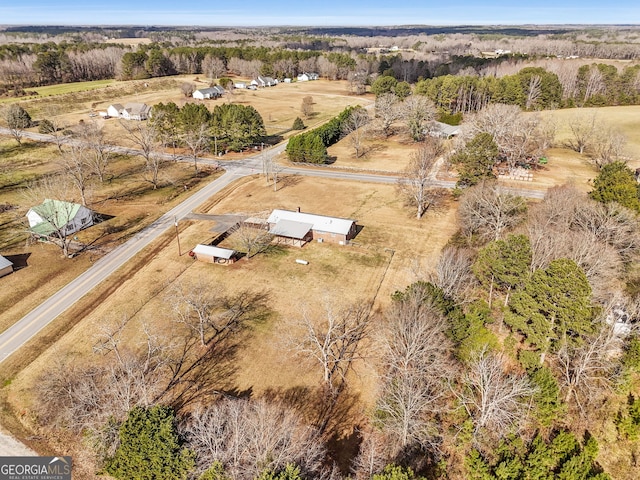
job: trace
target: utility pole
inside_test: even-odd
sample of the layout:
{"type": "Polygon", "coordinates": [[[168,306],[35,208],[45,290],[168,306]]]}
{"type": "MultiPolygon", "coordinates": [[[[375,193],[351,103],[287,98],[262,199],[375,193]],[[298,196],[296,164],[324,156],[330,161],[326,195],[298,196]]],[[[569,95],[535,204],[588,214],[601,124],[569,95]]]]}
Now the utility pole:
{"type": "Polygon", "coordinates": [[[179,253],[179,256],[181,256],[181,249],[179,235],[178,222],[177,217],[178,216],[174,217],[174,222],[176,233],[177,240],[179,253]]]}

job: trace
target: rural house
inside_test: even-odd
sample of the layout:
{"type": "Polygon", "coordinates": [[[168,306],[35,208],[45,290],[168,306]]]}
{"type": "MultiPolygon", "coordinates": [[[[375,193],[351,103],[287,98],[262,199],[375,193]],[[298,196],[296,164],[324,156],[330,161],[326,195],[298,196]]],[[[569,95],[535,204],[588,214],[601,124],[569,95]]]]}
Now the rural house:
{"type": "Polygon", "coordinates": [[[256,79],[252,80],[251,85],[254,85],[258,87],[269,87],[274,86],[278,83],[277,82],[276,80],[270,77],[268,77],[258,76],[256,79]]]}
{"type": "Polygon", "coordinates": [[[233,250],[209,245],[197,244],[190,253],[196,260],[207,263],[227,264],[234,263],[237,257],[237,252],[233,250]]]}
{"type": "Polygon", "coordinates": [[[246,89],[247,87],[247,83],[243,81],[238,81],[234,83],[234,88],[239,89],[246,89]]]}
{"type": "Polygon", "coordinates": [[[136,120],[140,121],[149,119],[151,107],[143,103],[128,103],[123,106],[120,104],[113,104],[108,107],[107,111],[108,117],[122,118],[129,120],[136,120]]]}
{"type": "Polygon", "coordinates": [[[211,87],[194,91],[192,95],[194,98],[202,100],[207,99],[212,99],[218,98],[222,96],[224,92],[224,88],[218,86],[211,87]]]}
{"type": "Polygon", "coordinates": [[[42,204],[30,208],[26,215],[29,223],[30,230],[37,235],[48,236],[57,236],[62,237],[66,236],[93,225],[93,212],[86,207],[79,204],[57,200],[45,199],[42,204]]]}
{"type": "Polygon", "coordinates": [[[278,241],[292,245],[301,246],[310,241],[315,240],[319,242],[324,241],[343,245],[348,243],[358,233],[355,220],[304,213],[277,209],[272,212],[268,219],[271,234],[277,235],[278,241]]]}
{"type": "Polygon", "coordinates": [[[11,261],[4,257],[0,255],[0,277],[2,277],[9,274],[13,272],[13,264],[11,261]]]}
{"type": "Polygon", "coordinates": [[[436,121],[433,121],[425,133],[433,137],[443,138],[447,139],[460,134],[462,129],[458,126],[454,126],[444,123],[436,121]]]}
{"type": "Polygon", "coordinates": [[[303,73],[297,76],[297,81],[303,82],[304,81],[309,81],[318,80],[320,76],[316,73],[303,73]]]}

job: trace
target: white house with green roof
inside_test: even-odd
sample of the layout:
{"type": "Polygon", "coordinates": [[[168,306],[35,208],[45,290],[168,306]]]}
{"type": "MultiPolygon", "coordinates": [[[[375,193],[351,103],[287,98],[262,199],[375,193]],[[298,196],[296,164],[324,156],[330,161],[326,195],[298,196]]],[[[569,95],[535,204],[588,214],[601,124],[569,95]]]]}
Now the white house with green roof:
{"type": "Polygon", "coordinates": [[[63,238],[85,228],[93,225],[93,212],[85,206],[79,204],[57,200],[45,199],[42,204],[32,207],[26,214],[29,224],[30,230],[35,234],[47,236],[56,236],[63,238]]]}

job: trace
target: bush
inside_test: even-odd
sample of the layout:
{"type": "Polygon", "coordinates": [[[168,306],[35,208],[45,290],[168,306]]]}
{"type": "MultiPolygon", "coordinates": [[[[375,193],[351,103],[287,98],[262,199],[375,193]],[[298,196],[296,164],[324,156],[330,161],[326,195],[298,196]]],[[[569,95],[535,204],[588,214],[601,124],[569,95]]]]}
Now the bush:
{"type": "Polygon", "coordinates": [[[293,123],[292,128],[292,130],[303,130],[306,128],[302,120],[298,117],[297,116],[293,123]]]}

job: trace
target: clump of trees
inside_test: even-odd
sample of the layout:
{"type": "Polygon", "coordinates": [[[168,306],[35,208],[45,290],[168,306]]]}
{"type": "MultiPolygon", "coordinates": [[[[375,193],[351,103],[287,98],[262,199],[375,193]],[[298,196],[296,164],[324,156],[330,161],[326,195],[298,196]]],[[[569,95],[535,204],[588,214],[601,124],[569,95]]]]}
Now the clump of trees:
{"type": "Polygon", "coordinates": [[[332,145],[342,138],[344,134],[344,129],[355,107],[348,107],[337,116],[323,125],[307,132],[292,137],[287,144],[286,152],[290,161],[294,162],[317,163],[325,163],[327,156],[327,147],[332,145]]]}

